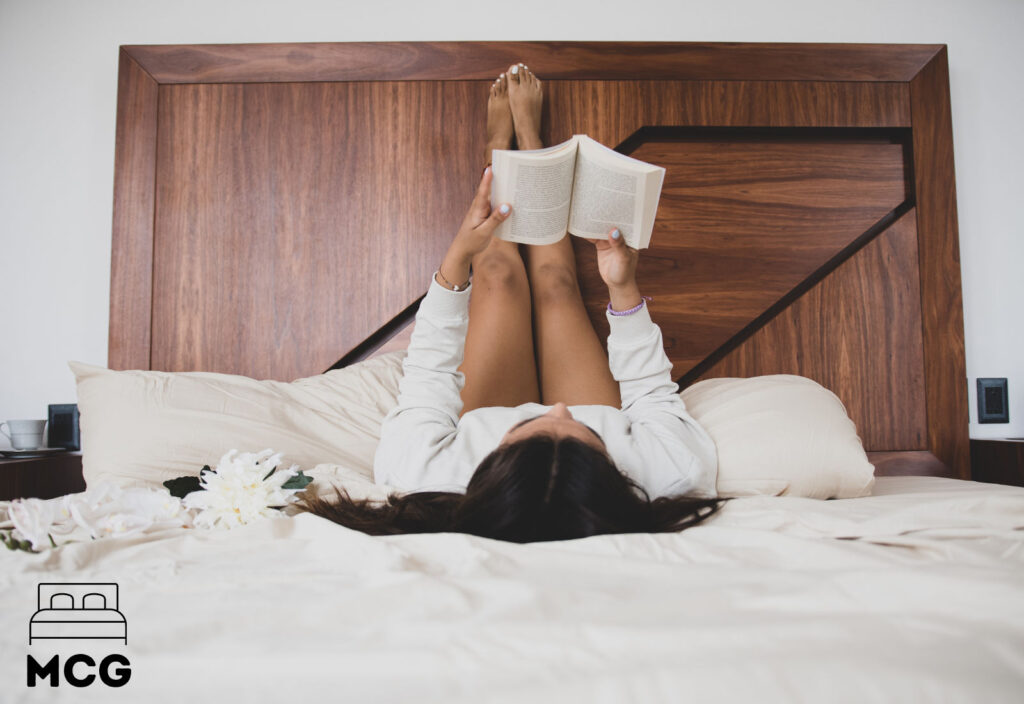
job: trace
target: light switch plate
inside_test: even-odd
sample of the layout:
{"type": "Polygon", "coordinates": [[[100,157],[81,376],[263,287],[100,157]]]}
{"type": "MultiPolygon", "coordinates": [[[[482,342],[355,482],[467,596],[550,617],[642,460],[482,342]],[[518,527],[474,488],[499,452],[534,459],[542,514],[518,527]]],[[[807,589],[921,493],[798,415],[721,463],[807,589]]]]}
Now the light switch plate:
{"type": "Polygon", "coordinates": [[[977,378],[978,423],[1009,423],[1008,404],[1008,378],[977,378]]]}

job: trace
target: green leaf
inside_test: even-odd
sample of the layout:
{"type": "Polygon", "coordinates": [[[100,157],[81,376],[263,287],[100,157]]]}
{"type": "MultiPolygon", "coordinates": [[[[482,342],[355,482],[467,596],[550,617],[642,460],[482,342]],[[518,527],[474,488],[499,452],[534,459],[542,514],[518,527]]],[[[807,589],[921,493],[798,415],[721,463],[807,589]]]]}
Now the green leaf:
{"type": "Polygon", "coordinates": [[[312,478],[306,475],[300,469],[297,474],[289,479],[282,485],[282,489],[303,489],[314,480],[312,478]]]}
{"type": "MultiPolygon", "coordinates": [[[[179,498],[183,498],[188,494],[202,489],[200,482],[200,478],[196,476],[185,476],[164,481],[163,484],[170,492],[172,496],[179,498]]],[[[210,469],[205,466],[204,470],[210,469]]]]}

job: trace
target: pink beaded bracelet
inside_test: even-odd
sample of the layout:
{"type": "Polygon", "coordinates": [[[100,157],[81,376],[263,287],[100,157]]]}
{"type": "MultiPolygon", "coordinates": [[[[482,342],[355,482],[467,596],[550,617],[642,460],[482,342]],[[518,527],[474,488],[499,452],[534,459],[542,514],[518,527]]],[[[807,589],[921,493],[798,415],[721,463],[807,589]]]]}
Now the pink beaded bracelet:
{"type": "Polygon", "coordinates": [[[646,300],[651,302],[652,298],[647,296],[641,296],[641,302],[632,308],[624,311],[616,311],[612,308],[612,304],[609,302],[607,309],[610,314],[614,316],[626,316],[631,315],[639,311],[644,305],[646,300]]]}

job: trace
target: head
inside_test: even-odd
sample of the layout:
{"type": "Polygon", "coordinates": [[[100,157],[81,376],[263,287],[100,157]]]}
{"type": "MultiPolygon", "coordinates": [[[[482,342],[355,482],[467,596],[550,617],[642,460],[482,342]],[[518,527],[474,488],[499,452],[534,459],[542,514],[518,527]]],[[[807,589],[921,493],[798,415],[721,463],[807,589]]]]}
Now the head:
{"type": "Polygon", "coordinates": [[[603,452],[606,448],[603,440],[595,430],[575,419],[565,403],[556,403],[547,413],[529,418],[514,425],[506,433],[501,440],[500,445],[512,444],[537,435],[546,435],[557,438],[571,438],[579,441],[603,452]]]}
{"type": "Polygon", "coordinates": [[[611,533],[678,531],[700,522],[718,508],[718,500],[664,497],[651,501],[645,491],[616,467],[597,432],[574,419],[564,404],[557,404],[548,413],[526,420],[508,430],[498,447],[480,462],[469,482],[465,494],[430,491],[391,496],[383,506],[350,500],[341,490],[333,504],[312,496],[305,500],[307,509],[342,524],[372,534],[423,532],[461,532],[518,543],[571,539],[611,533]]]}

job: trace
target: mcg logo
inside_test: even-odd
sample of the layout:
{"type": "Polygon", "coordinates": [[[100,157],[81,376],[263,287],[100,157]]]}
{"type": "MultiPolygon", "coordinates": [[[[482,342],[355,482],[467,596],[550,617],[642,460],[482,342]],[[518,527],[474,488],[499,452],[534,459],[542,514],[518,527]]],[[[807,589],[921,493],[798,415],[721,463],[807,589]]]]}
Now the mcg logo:
{"type": "MultiPolygon", "coordinates": [[[[118,585],[114,583],[40,583],[37,588],[38,594],[37,610],[31,618],[29,628],[29,643],[42,640],[115,640],[127,644],[127,628],[125,616],[118,610],[118,585]]],[[[98,676],[91,671],[97,667],[96,660],[88,654],[79,653],[65,658],[63,669],[64,680],[75,687],[84,687],[93,683],[98,676]]],[[[114,653],[102,658],[97,669],[100,682],[111,687],[120,687],[128,683],[131,676],[130,662],[126,656],[114,653]]],[[[48,681],[50,687],[59,687],[61,671],[60,655],[56,654],[42,665],[29,653],[26,664],[26,685],[34,688],[40,679],[48,681]]]]}

